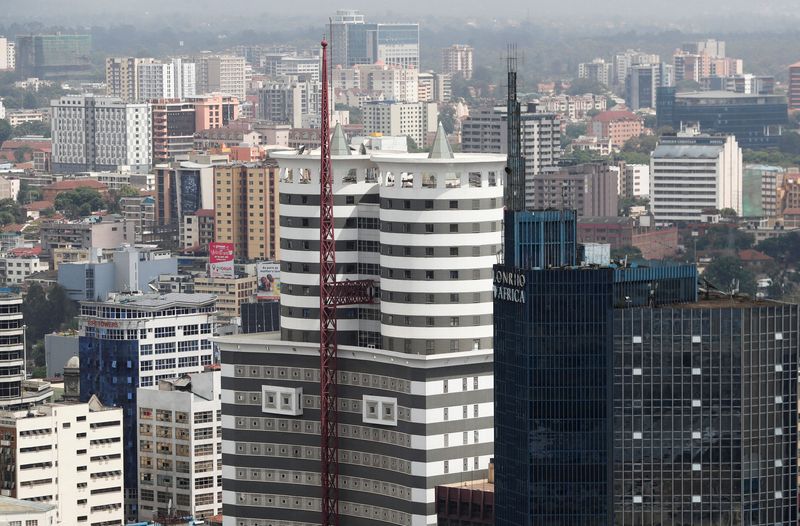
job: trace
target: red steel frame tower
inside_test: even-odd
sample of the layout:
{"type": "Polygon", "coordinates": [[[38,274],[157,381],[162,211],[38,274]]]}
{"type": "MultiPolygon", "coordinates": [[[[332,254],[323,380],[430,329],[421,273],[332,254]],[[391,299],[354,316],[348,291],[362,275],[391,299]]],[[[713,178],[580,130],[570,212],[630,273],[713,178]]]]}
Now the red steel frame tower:
{"type": "Polygon", "coordinates": [[[322,51],[321,78],[322,90],[320,136],[320,305],[320,406],[321,436],[321,473],[322,495],[321,504],[322,526],[339,526],[338,501],[339,486],[338,445],[337,354],[337,306],[373,302],[373,282],[369,280],[336,281],[333,176],[331,171],[327,55],[327,40],[321,43],[322,51]]]}

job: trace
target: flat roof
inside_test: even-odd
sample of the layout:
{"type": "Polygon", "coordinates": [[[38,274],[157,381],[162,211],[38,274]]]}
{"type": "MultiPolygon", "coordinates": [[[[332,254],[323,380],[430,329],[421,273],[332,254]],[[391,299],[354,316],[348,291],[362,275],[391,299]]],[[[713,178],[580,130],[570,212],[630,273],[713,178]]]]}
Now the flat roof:
{"type": "Polygon", "coordinates": [[[57,507],[53,505],[18,499],[4,496],[0,496],[0,516],[5,515],[13,515],[22,513],[37,512],[45,512],[53,510],[57,507]]]}
{"type": "Polygon", "coordinates": [[[763,95],[759,94],[749,94],[720,90],[712,90],[708,91],[681,92],[676,94],[676,98],[701,99],[707,98],[722,99],[736,99],[759,98],[768,98],[783,99],[783,96],[774,94],[767,94],[763,95]]]}
{"type": "Polygon", "coordinates": [[[484,491],[494,493],[495,489],[495,484],[491,483],[485,479],[479,480],[460,482],[440,485],[443,487],[448,487],[464,489],[484,491]]]}
{"type": "Polygon", "coordinates": [[[170,293],[160,294],[154,293],[152,294],[133,295],[125,294],[118,294],[107,301],[93,302],[86,302],[84,303],[123,305],[127,307],[135,307],[150,308],[163,307],[172,304],[192,304],[196,305],[203,304],[214,301],[217,296],[205,293],[170,293]]]}

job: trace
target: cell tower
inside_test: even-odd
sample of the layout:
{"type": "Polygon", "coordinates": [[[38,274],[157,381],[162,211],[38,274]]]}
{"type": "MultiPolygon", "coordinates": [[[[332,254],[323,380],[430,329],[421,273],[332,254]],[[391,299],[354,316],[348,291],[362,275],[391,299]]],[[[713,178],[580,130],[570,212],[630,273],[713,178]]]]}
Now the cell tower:
{"type": "Polygon", "coordinates": [[[524,211],[525,187],[525,165],[521,150],[521,105],[517,98],[517,50],[515,45],[509,45],[506,58],[508,90],[507,101],[507,150],[508,154],[506,171],[507,177],[505,192],[505,206],[507,211],[524,211]]]}
{"type": "Polygon", "coordinates": [[[322,89],[320,139],[320,306],[320,407],[321,439],[321,476],[322,496],[321,500],[322,526],[339,526],[338,501],[339,488],[338,443],[337,357],[337,306],[373,302],[373,284],[372,280],[337,281],[335,249],[333,175],[331,171],[330,145],[327,52],[327,41],[323,40],[321,44],[322,52],[321,79],[322,89]]]}

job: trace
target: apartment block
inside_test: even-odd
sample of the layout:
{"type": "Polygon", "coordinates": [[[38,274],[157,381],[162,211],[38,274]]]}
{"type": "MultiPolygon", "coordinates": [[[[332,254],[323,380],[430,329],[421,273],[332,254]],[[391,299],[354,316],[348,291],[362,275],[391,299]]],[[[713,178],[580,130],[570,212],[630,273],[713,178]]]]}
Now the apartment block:
{"type": "Polygon", "coordinates": [[[364,104],[362,108],[364,132],[368,134],[375,133],[392,136],[409,136],[421,148],[425,146],[425,141],[428,134],[436,131],[438,120],[438,108],[436,103],[398,103],[390,101],[372,101],[364,104]]]}
{"type": "Polygon", "coordinates": [[[442,58],[441,63],[441,72],[445,74],[456,74],[461,76],[466,80],[471,80],[473,71],[473,58],[474,50],[470,45],[454,44],[441,50],[441,54],[442,58]]]}
{"type": "Polygon", "coordinates": [[[216,298],[216,305],[220,317],[232,320],[240,317],[241,313],[240,309],[241,305],[255,301],[257,285],[257,276],[243,276],[232,278],[206,277],[202,276],[195,278],[194,285],[196,293],[200,294],[211,295],[216,298]]]}
{"type": "Polygon", "coordinates": [[[224,95],[235,97],[240,100],[244,100],[246,93],[246,62],[244,57],[228,55],[217,55],[205,53],[186,60],[195,63],[196,83],[196,92],[199,94],[220,93],[224,95]]]}

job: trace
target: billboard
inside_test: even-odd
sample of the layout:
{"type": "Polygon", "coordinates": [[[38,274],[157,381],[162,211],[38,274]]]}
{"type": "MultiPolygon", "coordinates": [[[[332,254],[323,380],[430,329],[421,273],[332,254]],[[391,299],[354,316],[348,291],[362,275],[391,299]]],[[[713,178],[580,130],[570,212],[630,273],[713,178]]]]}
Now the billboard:
{"type": "Polygon", "coordinates": [[[231,243],[225,243],[211,242],[209,245],[209,277],[214,278],[234,278],[234,245],[231,243]]]}
{"type": "Polygon", "coordinates": [[[258,280],[256,293],[257,299],[267,301],[278,301],[280,296],[280,262],[265,261],[257,263],[257,276],[258,280]]]}

